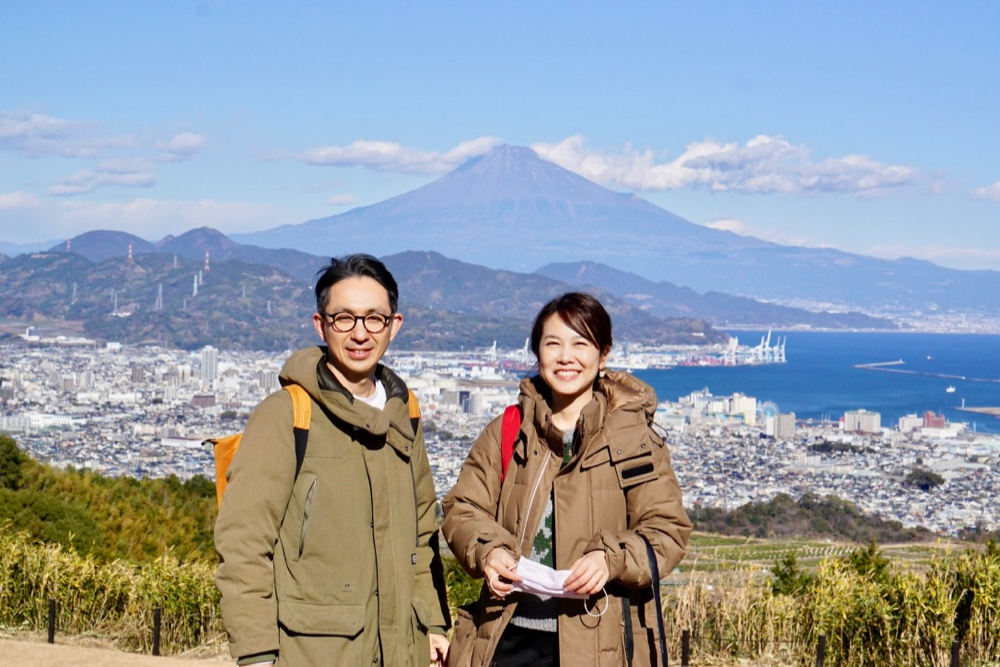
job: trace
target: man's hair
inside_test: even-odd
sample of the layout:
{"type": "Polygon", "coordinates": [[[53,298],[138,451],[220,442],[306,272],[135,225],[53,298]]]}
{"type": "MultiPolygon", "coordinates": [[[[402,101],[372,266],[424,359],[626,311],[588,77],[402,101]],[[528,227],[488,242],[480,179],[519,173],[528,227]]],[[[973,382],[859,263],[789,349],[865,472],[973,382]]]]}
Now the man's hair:
{"type": "Polygon", "coordinates": [[[538,357],[544,324],[553,315],[558,315],[563,322],[598,348],[602,354],[609,352],[613,343],[611,318],[598,299],[586,293],[572,292],[562,295],[550,301],[540,310],[533,323],[530,340],[532,352],[538,357]]]}
{"type": "Polygon", "coordinates": [[[392,275],[382,262],[373,256],[365,254],[354,254],[336,258],[331,258],[331,263],[316,273],[319,277],[315,286],[315,292],[318,312],[323,313],[328,303],[330,289],[337,283],[348,278],[369,278],[374,280],[382,286],[387,291],[390,309],[394,314],[397,310],[398,292],[398,286],[392,275]]]}

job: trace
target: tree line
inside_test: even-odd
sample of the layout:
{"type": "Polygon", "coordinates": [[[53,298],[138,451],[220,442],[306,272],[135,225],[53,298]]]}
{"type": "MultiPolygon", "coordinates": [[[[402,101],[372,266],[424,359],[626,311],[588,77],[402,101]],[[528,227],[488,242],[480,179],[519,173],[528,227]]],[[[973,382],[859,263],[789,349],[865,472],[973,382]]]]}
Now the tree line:
{"type": "Polygon", "coordinates": [[[176,476],[159,479],[137,479],[129,477],[111,477],[86,469],[58,469],[35,460],[23,452],[11,437],[0,434],[0,521],[45,543],[58,544],[81,555],[91,555],[104,560],[123,559],[146,562],[170,551],[180,562],[215,559],[213,532],[216,509],[215,482],[199,475],[182,483],[176,476]]]}

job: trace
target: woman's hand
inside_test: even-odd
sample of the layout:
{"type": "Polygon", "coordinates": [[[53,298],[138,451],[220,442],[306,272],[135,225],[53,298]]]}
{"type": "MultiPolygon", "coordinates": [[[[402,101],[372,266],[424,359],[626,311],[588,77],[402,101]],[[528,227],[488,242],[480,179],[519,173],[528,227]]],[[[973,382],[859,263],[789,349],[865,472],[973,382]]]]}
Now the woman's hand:
{"type": "Polygon", "coordinates": [[[483,570],[486,577],[488,589],[498,598],[503,598],[512,591],[512,582],[519,582],[523,580],[515,572],[517,562],[512,554],[505,548],[497,547],[488,554],[483,570]]]}
{"type": "Polygon", "coordinates": [[[609,566],[604,551],[593,551],[576,560],[571,569],[571,573],[564,582],[564,591],[587,595],[592,595],[600,592],[609,580],[609,566]]]}

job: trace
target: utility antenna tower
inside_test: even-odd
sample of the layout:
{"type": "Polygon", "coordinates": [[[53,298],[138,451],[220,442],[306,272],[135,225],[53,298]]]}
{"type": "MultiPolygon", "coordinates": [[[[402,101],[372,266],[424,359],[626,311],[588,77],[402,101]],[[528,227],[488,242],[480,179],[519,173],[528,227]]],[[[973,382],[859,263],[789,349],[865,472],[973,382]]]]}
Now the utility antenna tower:
{"type": "Polygon", "coordinates": [[[199,278],[198,274],[194,274],[193,279],[193,289],[192,296],[197,296],[199,283],[199,278]]]}
{"type": "Polygon", "coordinates": [[[162,311],[163,307],[162,287],[162,283],[159,283],[158,288],[158,292],[155,303],[154,308],[155,311],[162,311]]]}
{"type": "Polygon", "coordinates": [[[71,239],[67,239],[66,242],[66,251],[67,253],[71,252],[71,239]]]}
{"type": "Polygon", "coordinates": [[[210,269],[209,260],[209,251],[206,250],[205,255],[204,273],[208,273],[210,269]]]}
{"type": "Polygon", "coordinates": [[[133,248],[131,243],[128,244],[127,263],[129,265],[134,265],[133,252],[133,248]]]}
{"type": "Polygon", "coordinates": [[[204,280],[203,271],[199,270],[197,277],[198,282],[199,286],[204,284],[204,280]]]}
{"type": "Polygon", "coordinates": [[[117,294],[115,290],[112,290],[113,306],[113,314],[117,316],[117,311],[118,301],[117,294]]]}
{"type": "Polygon", "coordinates": [[[77,299],[77,284],[74,280],[72,287],[72,290],[71,305],[76,303],[77,299]]]}

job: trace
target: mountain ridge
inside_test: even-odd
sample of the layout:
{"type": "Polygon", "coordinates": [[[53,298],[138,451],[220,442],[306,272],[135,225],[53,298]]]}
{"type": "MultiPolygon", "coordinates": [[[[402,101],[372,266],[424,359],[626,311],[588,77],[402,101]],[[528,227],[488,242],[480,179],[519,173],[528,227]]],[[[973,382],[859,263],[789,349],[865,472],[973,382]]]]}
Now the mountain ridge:
{"type": "MultiPolygon", "coordinates": [[[[135,257],[151,252],[175,254],[179,257],[201,263],[208,251],[210,263],[232,260],[272,267],[312,284],[318,271],[328,262],[327,258],[285,248],[277,250],[239,244],[217,230],[201,227],[151,243],[122,232],[90,232],[70,240],[70,247],[92,261],[99,262],[114,256],[124,257],[131,243],[135,257]]],[[[511,317],[525,317],[524,312],[507,312],[503,303],[504,294],[493,294],[492,290],[515,274],[520,281],[531,281],[533,273],[545,274],[545,267],[532,272],[513,272],[493,269],[449,258],[435,251],[406,251],[382,258],[398,262],[400,266],[391,266],[392,272],[414,270],[414,282],[402,293],[403,301],[411,297],[431,308],[453,308],[459,299],[464,304],[459,310],[473,310],[492,316],[502,312],[511,317]],[[433,278],[418,271],[419,257],[425,262],[432,258],[439,273],[447,267],[454,271],[478,274],[480,283],[467,279],[462,290],[456,289],[440,276],[433,278]],[[423,289],[423,282],[438,280],[434,293],[423,289]],[[470,300],[485,300],[487,306],[470,305],[470,300]],[[448,294],[449,302],[441,301],[441,294],[448,294]]],[[[759,326],[808,326],[824,328],[894,329],[896,325],[892,321],[860,315],[848,317],[840,315],[833,319],[804,309],[783,307],[719,293],[697,294],[688,288],[672,286],[673,292],[659,294],[660,304],[655,304],[647,300],[631,299],[632,304],[644,309],[666,318],[697,318],[728,326],[734,321],[724,315],[735,310],[739,311],[738,323],[759,326]]],[[[598,290],[624,298],[637,290],[657,290],[654,283],[636,275],[620,272],[629,284],[628,288],[618,288],[615,280],[592,283],[598,290]]],[[[586,284],[569,275],[552,273],[547,277],[565,283],[561,289],[586,284]]],[[[580,264],[604,268],[605,272],[618,270],[592,262],[580,264]]],[[[54,252],[65,252],[65,243],[53,247],[54,252]]],[[[546,286],[546,295],[555,296],[555,291],[546,286]]]]}
{"type": "Polygon", "coordinates": [[[576,287],[591,285],[608,291],[660,317],[689,317],[704,319],[714,326],[729,327],[773,327],[804,326],[826,329],[882,329],[895,330],[900,327],[892,320],[856,312],[817,312],[756,301],[747,297],[733,296],[712,290],[702,295],[689,288],[677,286],[667,281],[652,282],[637,275],[594,262],[552,263],[537,269],[536,273],[560,280],[576,287]]]}
{"type": "MultiPolygon", "coordinates": [[[[95,263],[76,253],[62,251],[25,255],[0,263],[0,316],[24,322],[55,320],[78,322],[89,337],[135,344],[157,344],[192,350],[210,343],[221,348],[277,350],[292,349],[316,343],[311,317],[315,307],[311,283],[274,267],[232,259],[213,261],[205,272],[203,262],[161,252],[133,254],[131,260],[118,256],[95,263]]],[[[445,350],[489,346],[495,340],[503,347],[519,348],[530,328],[530,321],[545,300],[573,288],[544,276],[503,272],[450,260],[436,253],[413,253],[383,257],[400,284],[401,304],[411,326],[405,326],[396,344],[404,348],[445,350]]],[[[600,295],[627,339],[650,344],[724,342],[728,336],[692,318],[656,319],[608,292],[600,295]]]]}

